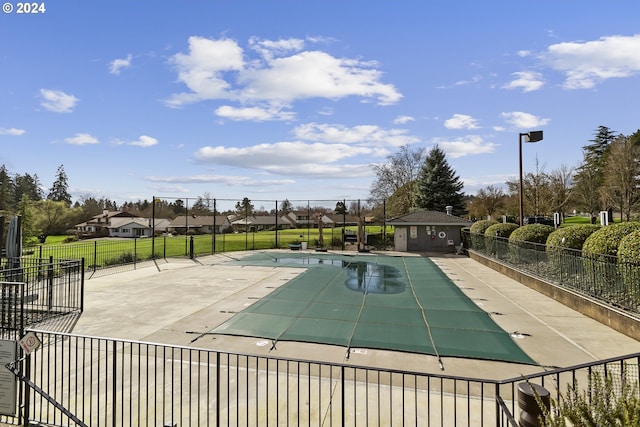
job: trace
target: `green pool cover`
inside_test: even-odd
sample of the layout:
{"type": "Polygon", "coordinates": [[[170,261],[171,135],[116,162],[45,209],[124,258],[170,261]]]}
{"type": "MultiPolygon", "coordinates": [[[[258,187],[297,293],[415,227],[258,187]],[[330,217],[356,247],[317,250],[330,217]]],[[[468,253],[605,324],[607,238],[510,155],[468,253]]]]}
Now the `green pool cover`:
{"type": "Polygon", "coordinates": [[[235,262],[244,265],[306,267],[306,271],[211,331],[218,334],[258,337],[279,341],[296,341],[338,345],[353,348],[383,349],[427,354],[437,356],[472,358],[530,364],[536,364],[513,340],[510,335],[495,324],[489,315],[472,302],[430,259],[422,257],[402,257],[360,254],[353,256],[315,253],[311,254],[304,253],[260,252],[235,262]]]}

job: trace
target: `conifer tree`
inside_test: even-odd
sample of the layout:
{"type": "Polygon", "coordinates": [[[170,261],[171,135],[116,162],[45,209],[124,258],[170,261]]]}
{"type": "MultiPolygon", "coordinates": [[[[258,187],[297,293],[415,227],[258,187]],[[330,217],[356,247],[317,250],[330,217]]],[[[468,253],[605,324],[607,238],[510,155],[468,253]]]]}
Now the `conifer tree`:
{"type": "Polygon", "coordinates": [[[420,209],[445,212],[447,206],[453,206],[453,215],[461,215],[465,213],[464,193],[462,192],[463,184],[448,163],[445,157],[445,153],[436,145],[428,154],[418,176],[416,181],[414,197],[415,199],[415,206],[420,209]]]}
{"type": "Polygon", "coordinates": [[[51,187],[48,194],[47,199],[54,201],[60,201],[65,202],[66,206],[69,207],[71,206],[71,196],[68,191],[68,180],[63,165],[60,165],[57,170],[56,174],[56,178],[51,187]]]}

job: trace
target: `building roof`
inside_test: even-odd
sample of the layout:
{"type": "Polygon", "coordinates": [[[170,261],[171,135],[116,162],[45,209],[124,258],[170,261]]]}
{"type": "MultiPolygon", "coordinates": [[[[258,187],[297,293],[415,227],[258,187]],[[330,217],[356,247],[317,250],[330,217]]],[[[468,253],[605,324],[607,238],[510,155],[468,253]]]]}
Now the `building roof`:
{"type": "MultiPolygon", "coordinates": [[[[213,226],[214,220],[212,215],[204,215],[200,216],[196,215],[189,215],[188,217],[183,215],[178,217],[171,221],[169,227],[192,227],[213,226]]],[[[216,215],[215,221],[217,226],[222,225],[228,225],[229,221],[227,217],[223,215],[216,215]]]]}
{"type": "Polygon", "coordinates": [[[127,226],[131,226],[141,228],[150,228],[150,223],[149,225],[150,220],[146,218],[135,217],[133,218],[129,217],[125,217],[121,218],[117,216],[116,218],[112,218],[111,223],[105,227],[113,229],[119,228],[127,226]]]}
{"type": "MultiPolygon", "coordinates": [[[[234,221],[233,220],[233,224],[240,225],[245,225],[243,224],[252,225],[276,225],[276,215],[258,215],[256,216],[251,216],[246,218],[240,218],[234,221]]],[[[277,218],[278,225],[286,224],[291,225],[291,219],[283,215],[277,218]]]]}
{"type": "Polygon", "coordinates": [[[450,225],[471,226],[472,222],[456,216],[437,211],[416,211],[392,219],[386,222],[389,225],[450,225]]]}

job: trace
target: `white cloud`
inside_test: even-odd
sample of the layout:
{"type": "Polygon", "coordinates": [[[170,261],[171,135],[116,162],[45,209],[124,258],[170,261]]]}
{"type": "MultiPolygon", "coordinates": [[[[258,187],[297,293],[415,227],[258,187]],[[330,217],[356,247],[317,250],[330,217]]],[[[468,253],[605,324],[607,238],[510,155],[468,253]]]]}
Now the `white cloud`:
{"type": "Polygon", "coordinates": [[[20,136],[26,133],[26,131],[22,129],[12,128],[0,128],[0,135],[20,136]]]}
{"type": "Polygon", "coordinates": [[[194,155],[197,160],[202,162],[257,169],[276,172],[280,170],[285,170],[293,165],[309,167],[313,165],[324,165],[339,161],[343,159],[360,155],[369,155],[374,150],[366,147],[356,147],[344,144],[307,143],[301,142],[279,142],[271,144],[262,144],[246,147],[238,147],[208,146],[200,148],[194,155]]]}
{"type": "Polygon", "coordinates": [[[481,136],[473,135],[463,137],[452,140],[441,138],[434,139],[434,142],[438,144],[447,155],[452,158],[457,158],[469,155],[493,153],[498,145],[494,143],[484,141],[481,136]]]}
{"type": "Polygon", "coordinates": [[[138,140],[132,141],[127,144],[142,147],[150,147],[155,145],[158,144],[158,140],[152,137],[144,135],[141,135],[138,140]]]}
{"type": "Polygon", "coordinates": [[[276,180],[272,179],[266,180],[256,180],[245,175],[241,176],[209,174],[198,174],[200,175],[180,176],[147,176],[145,179],[152,182],[173,183],[190,184],[196,183],[219,184],[227,186],[248,186],[285,185],[294,184],[296,180],[290,179],[284,179],[276,180]]]}
{"type": "Polygon", "coordinates": [[[168,106],[179,107],[185,104],[206,100],[217,99],[232,99],[237,98],[230,91],[230,85],[224,78],[224,72],[243,70],[244,64],[243,51],[235,41],[228,39],[214,40],[193,36],[188,39],[189,49],[189,54],[179,53],[173,56],[170,61],[176,68],[178,72],[178,80],[184,83],[192,92],[173,94],[166,102],[168,106]]]}
{"type": "Polygon", "coordinates": [[[295,119],[295,113],[284,111],[278,108],[272,107],[267,108],[255,107],[238,108],[230,106],[221,106],[215,110],[215,114],[220,117],[236,121],[269,121],[273,120],[290,121],[295,119]]]}
{"type": "Polygon", "coordinates": [[[280,56],[290,52],[296,52],[302,50],[304,47],[304,40],[295,38],[281,39],[276,41],[270,40],[261,40],[256,37],[252,37],[249,41],[249,46],[260,54],[264,58],[268,60],[272,59],[275,56],[280,56]]]}
{"type": "Polygon", "coordinates": [[[117,59],[113,60],[110,64],[110,73],[118,75],[119,74],[121,69],[130,67],[132,58],[132,54],[130,54],[124,59],[117,59]]]}
{"type": "Polygon", "coordinates": [[[591,88],[609,78],[620,78],[629,77],[640,73],[640,33],[632,36],[623,36],[619,35],[603,37],[598,40],[583,42],[567,42],[550,45],[542,57],[554,69],[564,73],[566,77],[564,87],[570,89],[582,89],[591,88]]]}
{"type": "Polygon", "coordinates": [[[49,111],[63,113],[71,112],[79,100],[79,99],[70,94],[60,91],[45,89],[40,89],[40,93],[42,98],[40,105],[49,111]]]}
{"type": "Polygon", "coordinates": [[[516,72],[511,74],[517,78],[502,87],[508,89],[517,89],[521,88],[523,92],[529,92],[537,90],[541,88],[545,83],[540,73],[531,71],[525,72],[516,72]]]}
{"type": "Polygon", "coordinates": [[[178,53],[170,59],[178,71],[178,80],[186,84],[190,91],[171,95],[166,102],[167,106],[176,107],[205,100],[222,99],[240,101],[244,103],[267,103],[281,107],[300,99],[317,98],[339,99],[344,97],[353,96],[377,100],[380,105],[393,104],[399,101],[402,96],[393,85],[381,82],[382,73],[377,69],[377,63],[345,58],[338,58],[321,51],[298,51],[305,46],[299,38],[274,41],[251,39],[250,46],[260,52],[262,58],[254,60],[245,60],[243,49],[234,41],[227,39],[216,40],[193,36],[189,38],[189,53],[178,53]]]}
{"type": "Polygon", "coordinates": [[[445,120],[444,125],[447,129],[477,129],[478,127],[476,119],[471,116],[462,114],[455,114],[449,119],[445,120]]]}
{"type": "Polygon", "coordinates": [[[76,133],[74,137],[65,138],[64,141],[69,144],[76,145],[98,144],[99,142],[97,138],[87,133],[76,133]]]}
{"type": "Polygon", "coordinates": [[[504,121],[508,123],[512,128],[525,130],[546,125],[551,119],[541,118],[531,114],[523,112],[504,112],[500,114],[504,121]]]}
{"type": "Polygon", "coordinates": [[[415,121],[415,118],[411,116],[403,115],[399,115],[401,116],[396,117],[393,122],[395,124],[405,124],[412,121],[415,121]]]}
{"type": "Polygon", "coordinates": [[[397,147],[418,142],[419,138],[407,134],[408,131],[404,129],[384,129],[376,125],[362,125],[351,127],[351,128],[339,125],[309,123],[298,126],[294,129],[294,134],[297,138],[312,141],[317,141],[327,143],[354,144],[363,144],[380,147],[390,146],[397,147]]]}

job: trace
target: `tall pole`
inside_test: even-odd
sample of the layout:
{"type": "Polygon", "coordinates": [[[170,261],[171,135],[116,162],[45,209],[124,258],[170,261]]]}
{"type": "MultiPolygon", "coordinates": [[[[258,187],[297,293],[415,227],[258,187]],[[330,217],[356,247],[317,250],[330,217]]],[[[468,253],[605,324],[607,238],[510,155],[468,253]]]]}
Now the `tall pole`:
{"type": "Polygon", "coordinates": [[[541,141],[543,138],[543,131],[533,131],[526,133],[519,133],[519,223],[521,227],[523,224],[523,177],[522,154],[522,137],[525,136],[527,142],[533,143],[541,141]]]}
{"type": "Polygon", "coordinates": [[[522,150],[522,137],[528,134],[525,133],[519,133],[519,192],[519,225],[523,227],[523,171],[522,150]]]}

